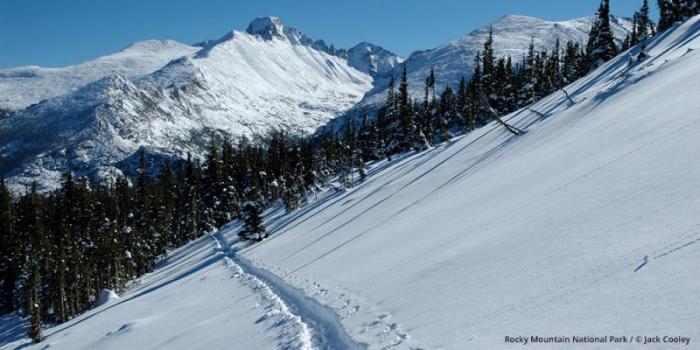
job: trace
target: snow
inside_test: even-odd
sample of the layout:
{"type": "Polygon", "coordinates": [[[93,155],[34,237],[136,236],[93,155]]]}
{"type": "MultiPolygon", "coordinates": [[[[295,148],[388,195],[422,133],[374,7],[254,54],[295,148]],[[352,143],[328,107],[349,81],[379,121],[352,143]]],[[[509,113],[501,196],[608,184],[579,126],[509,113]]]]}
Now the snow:
{"type": "Polygon", "coordinates": [[[241,275],[246,275],[257,284],[255,288],[263,290],[263,295],[272,298],[283,314],[294,322],[299,323],[300,327],[295,336],[299,339],[298,348],[307,349],[317,348],[324,349],[359,349],[364,348],[352,340],[338,321],[338,317],[333,310],[322,305],[305,295],[300,291],[286,284],[283,280],[263,269],[257,268],[244,259],[237,256],[231,247],[223,231],[218,231],[213,236],[217,242],[217,247],[221,247],[226,254],[226,259],[229,265],[241,275]]]}
{"type": "MultiPolygon", "coordinates": [[[[240,281],[245,278],[229,267],[225,259],[226,255],[216,247],[212,238],[207,235],[172,253],[165,259],[154,273],[146,275],[135,283],[135,287],[122,295],[120,299],[94,309],[68,322],[45,330],[45,342],[27,348],[44,349],[47,345],[52,349],[215,349],[268,349],[296,343],[292,341],[296,334],[296,326],[277,316],[281,311],[277,305],[258,295],[258,291],[240,281]],[[277,332],[287,334],[280,338],[277,332]]],[[[28,341],[14,336],[12,342],[0,345],[0,349],[15,349],[28,341]]],[[[16,322],[8,322],[6,328],[17,329],[16,322]]]]}
{"type": "MultiPolygon", "coordinates": [[[[85,349],[161,348],[176,349],[248,349],[362,346],[372,349],[510,349],[520,345],[504,343],[505,336],[690,336],[692,345],[700,336],[700,288],[695,268],[700,262],[700,226],[696,218],[700,204],[698,135],[700,124],[697,78],[700,74],[700,15],[647,43],[648,59],[636,63],[637,47],[599,68],[589,76],[567,87],[574,105],[561,92],[503,118],[527,133],[517,138],[495,123],[429,150],[370,164],[367,181],[343,192],[328,189],[308,205],[288,214],[279,204],[264,213],[270,238],[250,246],[235,239],[242,225],[234,221],[212,236],[203,237],[168,255],[154,273],[145,276],[118,300],[46,331],[45,343],[26,348],[85,349]],[[335,338],[326,335],[344,333],[351,339],[335,338]]],[[[635,348],[634,344],[575,344],[583,349],[635,348]]],[[[668,349],[683,346],[665,343],[644,345],[644,349],[668,349]]],[[[12,349],[27,341],[14,337],[0,349],[12,349]]],[[[569,348],[573,344],[538,344],[541,349],[569,348]]],[[[16,318],[2,327],[16,330],[20,323],[16,318]]]]}
{"type": "Polygon", "coordinates": [[[0,69],[0,108],[4,109],[17,110],[24,108],[32,104],[69,93],[89,83],[100,79],[114,73],[123,75],[132,78],[136,78],[153,72],[172,60],[182,56],[194,54],[199,48],[168,40],[145,40],[131,45],[118,52],[76,65],[58,68],[48,68],[33,66],[0,69]]]}
{"type": "Polygon", "coordinates": [[[113,301],[119,299],[119,297],[114,291],[107,289],[102,289],[99,294],[96,301],[95,302],[95,307],[98,307],[113,301]]]}

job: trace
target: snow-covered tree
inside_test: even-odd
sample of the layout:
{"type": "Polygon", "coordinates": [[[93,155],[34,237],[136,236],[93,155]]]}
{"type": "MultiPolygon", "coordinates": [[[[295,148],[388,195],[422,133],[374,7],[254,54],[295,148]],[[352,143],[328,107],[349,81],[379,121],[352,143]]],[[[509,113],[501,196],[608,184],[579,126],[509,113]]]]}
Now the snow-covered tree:
{"type": "Polygon", "coordinates": [[[249,189],[249,194],[252,198],[242,204],[242,214],[245,226],[243,230],[239,234],[242,238],[250,240],[260,241],[267,237],[266,229],[262,220],[262,214],[263,210],[260,202],[253,199],[257,195],[250,192],[256,192],[256,189],[249,189]]]}

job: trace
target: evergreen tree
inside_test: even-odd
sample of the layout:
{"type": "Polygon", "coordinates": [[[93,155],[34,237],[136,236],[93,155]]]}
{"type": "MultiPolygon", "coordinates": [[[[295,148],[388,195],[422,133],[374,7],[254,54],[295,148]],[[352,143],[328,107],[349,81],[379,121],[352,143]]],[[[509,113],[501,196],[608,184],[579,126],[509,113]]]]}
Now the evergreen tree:
{"type": "Polygon", "coordinates": [[[482,124],[481,116],[483,115],[480,107],[481,83],[481,61],[480,54],[478,51],[474,61],[474,70],[468,88],[468,93],[467,124],[466,131],[472,131],[482,124]]]}
{"type": "Polygon", "coordinates": [[[654,31],[654,25],[650,17],[648,0],[643,0],[643,3],[640,9],[636,12],[634,16],[634,20],[635,26],[633,30],[635,37],[630,46],[637,44],[637,43],[645,40],[649,37],[655,34],[654,31]]]}
{"type": "Polygon", "coordinates": [[[133,211],[135,233],[130,252],[133,254],[137,274],[140,275],[150,271],[153,268],[150,259],[156,256],[156,243],[157,233],[152,228],[150,219],[155,216],[152,210],[154,204],[152,200],[150,179],[148,173],[149,169],[145,154],[145,150],[142,147],[139,152],[138,174],[136,184],[133,211]]]}
{"type": "Polygon", "coordinates": [[[20,206],[21,212],[18,225],[24,232],[24,236],[27,240],[26,253],[26,280],[24,286],[24,290],[26,305],[30,318],[30,326],[28,332],[29,337],[38,343],[42,341],[42,322],[41,275],[42,257],[44,254],[43,249],[45,236],[40,198],[37,192],[37,184],[33,183],[30,191],[21,200],[20,206]]]}
{"type": "Polygon", "coordinates": [[[538,55],[536,54],[534,46],[534,38],[532,38],[528,49],[527,57],[523,57],[521,77],[521,87],[519,90],[519,106],[526,106],[535,102],[537,95],[537,84],[538,86],[536,63],[538,55]]]}
{"type": "Polygon", "coordinates": [[[386,101],[383,108],[378,111],[377,119],[380,124],[380,128],[384,136],[388,155],[401,151],[400,146],[401,141],[403,138],[401,126],[399,107],[399,99],[396,94],[394,78],[392,74],[389,83],[386,101]]]}
{"type": "Polygon", "coordinates": [[[609,0],[602,0],[598,10],[595,21],[593,25],[589,36],[587,48],[587,56],[589,65],[589,69],[597,68],[617,55],[617,48],[614,42],[614,38],[610,24],[610,17],[609,0]]]}
{"type": "Polygon", "coordinates": [[[246,188],[247,201],[243,203],[242,213],[245,226],[243,230],[238,235],[245,239],[260,241],[267,237],[266,229],[262,221],[262,206],[260,202],[260,195],[257,189],[253,187],[246,188]]]}
{"type": "Polygon", "coordinates": [[[414,107],[410,99],[407,72],[407,66],[404,62],[402,73],[401,82],[399,86],[398,107],[400,127],[399,139],[398,143],[400,151],[407,151],[413,149],[418,150],[422,150],[428,147],[427,141],[424,135],[416,125],[414,118],[414,107]]]}
{"type": "Polygon", "coordinates": [[[678,0],[676,5],[678,9],[677,11],[678,15],[677,16],[677,20],[684,21],[700,13],[700,0],[678,0]]]}
{"type": "Polygon", "coordinates": [[[659,33],[668,29],[676,22],[677,18],[677,10],[675,10],[675,5],[669,0],[657,0],[659,11],[659,20],[657,30],[659,33]]]}
{"type": "Polygon", "coordinates": [[[162,165],[155,186],[155,207],[156,219],[155,226],[160,238],[158,244],[159,249],[158,254],[164,253],[165,249],[175,247],[178,238],[181,234],[181,226],[178,217],[178,208],[177,204],[179,200],[180,196],[179,190],[176,185],[175,175],[170,164],[166,163],[162,165]]]}
{"type": "Polygon", "coordinates": [[[202,216],[203,223],[205,231],[211,231],[216,229],[228,221],[226,219],[228,216],[226,210],[222,205],[221,196],[224,191],[223,171],[218,149],[217,143],[212,140],[209,149],[206,162],[205,172],[203,180],[204,192],[204,206],[202,216]]]}
{"type": "Polygon", "coordinates": [[[507,56],[504,72],[504,78],[503,82],[504,84],[502,93],[504,100],[503,106],[505,112],[509,112],[513,111],[517,109],[517,91],[518,93],[517,79],[514,68],[512,62],[512,58],[509,56],[507,56]]]}
{"type": "Polygon", "coordinates": [[[558,37],[555,42],[555,46],[552,51],[552,54],[547,58],[546,65],[543,75],[545,78],[545,90],[543,95],[547,95],[557,90],[563,86],[563,79],[561,71],[560,46],[560,42],[558,37]]]}
{"type": "Polygon", "coordinates": [[[571,83],[576,80],[579,76],[580,68],[579,69],[580,55],[580,48],[578,43],[572,41],[568,41],[566,45],[563,58],[562,67],[563,84],[565,85],[571,83]]]}
{"type": "Polygon", "coordinates": [[[185,164],[183,177],[184,186],[180,212],[180,216],[183,220],[183,242],[196,239],[200,233],[200,172],[193,159],[190,153],[188,152],[185,164]]]}
{"type": "Polygon", "coordinates": [[[432,116],[432,120],[431,124],[434,130],[428,135],[432,135],[432,140],[434,144],[441,143],[452,137],[448,132],[448,119],[451,119],[456,112],[455,103],[455,98],[453,90],[447,85],[441,94],[437,112],[432,116]]]}
{"type": "Polygon", "coordinates": [[[413,118],[413,112],[408,89],[407,66],[404,62],[401,79],[399,87],[399,95],[398,100],[401,135],[400,148],[403,151],[408,151],[411,147],[411,142],[410,137],[414,132],[415,126],[413,118]]]}
{"type": "Polygon", "coordinates": [[[0,277],[1,288],[0,291],[0,314],[8,313],[14,310],[14,293],[16,281],[19,277],[19,268],[21,252],[20,247],[20,242],[16,238],[14,227],[15,218],[13,209],[12,196],[9,189],[6,185],[4,179],[0,177],[0,243],[0,277]]]}
{"type": "Polygon", "coordinates": [[[491,26],[488,37],[484,44],[482,56],[482,66],[481,85],[482,91],[487,98],[491,106],[496,106],[498,99],[496,85],[497,82],[496,77],[496,60],[493,47],[493,29],[491,26]]]}
{"type": "Polygon", "coordinates": [[[236,166],[236,161],[232,144],[228,139],[225,139],[222,147],[222,165],[223,169],[222,174],[222,185],[221,189],[219,210],[216,214],[217,225],[221,225],[235,218],[239,213],[240,208],[239,198],[237,190],[235,178],[236,174],[235,168],[236,166]]]}
{"type": "MultiPolygon", "coordinates": [[[[458,114],[453,118],[453,122],[458,125],[465,126],[467,122],[466,117],[468,113],[468,85],[464,76],[460,80],[458,87],[456,104],[457,112],[458,114]]],[[[512,66],[511,69],[512,72],[512,66]]]]}
{"type": "Polygon", "coordinates": [[[433,70],[432,66],[429,74],[427,78],[426,76],[425,87],[425,102],[426,106],[428,105],[430,100],[431,95],[430,97],[429,93],[432,92],[432,98],[434,101],[435,97],[435,85],[436,81],[434,69],[433,70]]]}

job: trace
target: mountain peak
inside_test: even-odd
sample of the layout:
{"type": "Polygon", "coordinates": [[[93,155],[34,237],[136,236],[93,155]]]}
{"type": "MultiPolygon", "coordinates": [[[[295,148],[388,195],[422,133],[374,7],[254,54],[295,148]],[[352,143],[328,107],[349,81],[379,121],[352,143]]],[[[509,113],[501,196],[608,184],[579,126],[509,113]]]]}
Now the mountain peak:
{"type": "Polygon", "coordinates": [[[284,37],[284,24],[278,17],[268,16],[266,17],[258,17],[251,21],[246,31],[248,33],[254,35],[259,35],[264,38],[269,40],[275,37],[284,37]]]}

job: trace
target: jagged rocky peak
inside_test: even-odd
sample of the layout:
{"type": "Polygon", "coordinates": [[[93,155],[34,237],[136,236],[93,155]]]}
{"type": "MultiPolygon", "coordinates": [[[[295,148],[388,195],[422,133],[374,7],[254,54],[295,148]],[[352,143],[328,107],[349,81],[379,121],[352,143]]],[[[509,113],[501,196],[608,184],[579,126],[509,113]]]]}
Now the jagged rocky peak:
{"type": "MultiPolygon", "coordinates": [[[[285,26],[283,22],[280,18],[272,16],[268,16],[264,17],[258,17],[251,21],[246,30],[246,34],[258,36],[266,40],[281,39],[287,39],[291,44],[312,45],[314,41],[300,31],[295,28],[285,26]]],[[[229,36],[233,37],[236,33],[233,33],[229,36]]]]}
{"type": "Polygon", "coordinates": [[[368,42],[363,41],[347,51],[346,57],[347,55],[348,62],[351,66],[359,70],[367,73],[373,76],[381,75],[391,70],[397,65],[403,62],[403,58],[381,47],[368,42]]]}
{"type": "Polygon", "coordinates": [[[258,35],[266,39],[270,40],[274,37],[284,38],[285,34],[285,28],[284,24],[280,18],[272,16],[267,16],[265,17],[258,17],[251,21],[246,31],[248,33],[254,35],[258,35]]]}

